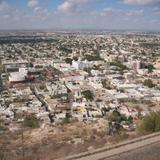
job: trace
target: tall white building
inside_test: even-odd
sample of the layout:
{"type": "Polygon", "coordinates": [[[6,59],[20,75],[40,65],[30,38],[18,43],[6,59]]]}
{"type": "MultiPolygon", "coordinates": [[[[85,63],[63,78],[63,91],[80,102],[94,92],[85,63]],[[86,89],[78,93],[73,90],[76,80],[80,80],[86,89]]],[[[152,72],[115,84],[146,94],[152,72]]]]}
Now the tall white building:
{"type": "Polygon", "coordinates": [[[72,66],[73,68],[82,70],[86,68],[92,67],[93,65],[93,63],[86,60],[85,61],[81,61],[81,59],[78,59],[78,61],[73,60],[72,62],[72,66]]]}
{"type": "Polygon", "coordinates": [[[9,81],[10,83],[17,82],[21,82],[25,81],[28,74],[28,72],[27,68],[19,68],[19,72],[11,72],[9,76],[9,81]]]}

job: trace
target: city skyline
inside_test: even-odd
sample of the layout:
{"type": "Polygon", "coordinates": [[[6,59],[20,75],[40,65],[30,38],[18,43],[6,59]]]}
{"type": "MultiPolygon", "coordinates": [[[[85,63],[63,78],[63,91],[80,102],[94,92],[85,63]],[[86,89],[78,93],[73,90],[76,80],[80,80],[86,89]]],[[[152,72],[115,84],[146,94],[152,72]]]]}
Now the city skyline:
{"type": "Polygon", "coordinates": [[[0,30],[15,30],[28,29],[26,30],[35,29],[112,29],[119,30],[123,29],[140,30],[151,30],[155,31],[159,30],[160,26],[160,0],[44,0],[46,1],[38,0],[24,0],[20,2],[17,0],[0,0],[0,30]]]}

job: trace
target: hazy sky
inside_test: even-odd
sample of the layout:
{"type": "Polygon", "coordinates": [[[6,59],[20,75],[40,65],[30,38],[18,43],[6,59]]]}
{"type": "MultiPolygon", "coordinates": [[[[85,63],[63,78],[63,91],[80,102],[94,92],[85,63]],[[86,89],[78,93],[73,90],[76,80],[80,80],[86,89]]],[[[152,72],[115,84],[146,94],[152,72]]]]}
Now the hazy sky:
{"type": "Polygon", "coordinates": [[[160,0],[0,0],[0,30],[3,29],[141,29],[156,30],[160,30],[160,0]]]}

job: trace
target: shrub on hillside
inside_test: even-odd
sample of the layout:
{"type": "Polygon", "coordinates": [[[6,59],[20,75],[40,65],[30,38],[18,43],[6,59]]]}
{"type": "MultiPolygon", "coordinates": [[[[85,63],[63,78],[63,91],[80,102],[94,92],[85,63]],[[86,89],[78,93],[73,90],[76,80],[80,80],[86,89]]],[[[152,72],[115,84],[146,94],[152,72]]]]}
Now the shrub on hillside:
{"type": "Polygon", "coordinates": [[[151,112],[151,113],[147,115],[143,118],[141,122],[138,126],[138,128],[137,126],[139,132],[144,134],[149,133],[157,132],[160,131],[160,112],[151,112]]]}
{"type": "Polygon", "coordinates": [[[37,118],[33,115],[30,115],[26,116],[22,124],[22,127],[29,128],[38,128],[39,126],[39,122],[37,118]]]}

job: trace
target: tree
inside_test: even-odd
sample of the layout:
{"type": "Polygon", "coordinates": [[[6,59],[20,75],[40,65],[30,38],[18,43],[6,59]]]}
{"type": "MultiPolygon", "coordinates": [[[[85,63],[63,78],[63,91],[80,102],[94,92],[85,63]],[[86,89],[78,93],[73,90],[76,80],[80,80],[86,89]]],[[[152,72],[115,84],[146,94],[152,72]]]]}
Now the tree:
{"type": "Polygon", "coordinates": [[[160,112],[151,112],[151,113],[147,115],[143,118],[141,122],[137,127],[137,128],[139,132],[144,134],[149,133],[157,132],[160,131],[160,112]]]}
{"type": "Polygon", "coordinates": [[[88,54],[84,55],[83,60],[85,60],[85,59],[89,61],[98,61],[103,60],[100,56],[99,52],[95,52],[94,54],[90,55],[88,54]]]}
{"type": "Polygon", "coordinates": [[[127,66],[118,61],[114,61],[116,62],[110,62],[111,67],[112,66],[115,66],[119,68],[121,71],[129,69],[127,67],[127,66]]]}
{"type": "Polygon", "coordinates": [[[128,124],[132,124],[133,122],[133,117],[131,116],[129,116],[127,120],[128,124]]]}
{"type": "Polygon", "coordinates": [[[148,65],[148,73],[152,73],[153,71],[153,69],[155,69],[153,65],[149,64],[151,65],[148,65]]]}
{"type": "Polygon", "coordinates": [[[83,91],[82,94],[84,97],[85,98],[88,100],[92,101],[94,98],[93,97],[93,93],[89,90],[85,90],[87,91],[83,91]]]}
{"type": "Polygon", "coordinates": [[[74,56],[73,59],[73,60],[78,61],[78,57],[74,56]]]}
{"type": "Polygon", "coordinates": [[[72,63],[73,59],[69,58],[66,58],[65,61],[67,63],[71,65],[72,65],[72,63]]]}
{"type": "Polygon", "coordinates": [[[60,50],[66,53],[72,53],[72,49],[70,49],[64,46],[60,46],[59,49],[60,50]]]}
{"type": "Polygon", "coordinates": [[[113,111],[109,117],[108,116],[109,121],[113,121],[119,123],[121,123],[123,121],[127,121],[127,119],[125,115],[120,114],[120,111],[119,113],[116,109],[115,111],[113,111]]]}
{"type": "Polygon", "coordinates": [[[155,87],[157,85],[153,84],[153,83],[151,79],[146,79],[143,84],[143,85],[148,87],[151,88],[155,87]]]}

